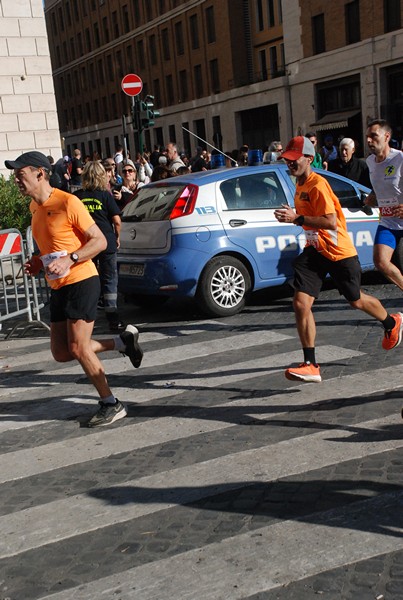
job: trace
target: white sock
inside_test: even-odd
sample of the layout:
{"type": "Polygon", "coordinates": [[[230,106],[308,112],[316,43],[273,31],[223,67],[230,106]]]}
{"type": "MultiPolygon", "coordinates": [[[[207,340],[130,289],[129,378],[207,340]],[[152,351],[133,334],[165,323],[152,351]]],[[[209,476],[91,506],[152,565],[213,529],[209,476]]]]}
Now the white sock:
{"type": "Polygon", "coordinates": [[[115,397],[112,395],[109,396],[105,398],[101,398],[101,401],[105,404],[115,405],[117,401],[115,397]]]}
{"type": "Polygon", "coordinates": [[[114,338],[115,350],[119,351],[120,352],[124,352],[124,351],[126,348],[126,346],[120,336],[119,335],[115,337],[114,338]]]}

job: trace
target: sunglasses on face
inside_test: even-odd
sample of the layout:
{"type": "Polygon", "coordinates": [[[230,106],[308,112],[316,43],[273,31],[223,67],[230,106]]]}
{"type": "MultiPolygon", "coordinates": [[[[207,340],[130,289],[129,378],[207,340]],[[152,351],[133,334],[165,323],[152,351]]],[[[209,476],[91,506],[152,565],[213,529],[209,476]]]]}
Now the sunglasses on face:
{"type": "Polygon", "coordinates": [[[123,169],[122,172],[125,173],[132,173],[135,171],[132,169],[123,169]]]}

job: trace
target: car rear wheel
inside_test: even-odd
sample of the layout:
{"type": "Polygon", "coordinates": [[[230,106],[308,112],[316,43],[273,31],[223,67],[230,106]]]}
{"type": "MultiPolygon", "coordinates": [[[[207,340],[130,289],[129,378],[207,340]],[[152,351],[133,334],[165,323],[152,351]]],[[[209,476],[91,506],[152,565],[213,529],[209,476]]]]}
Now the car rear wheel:
{"type": "Polygon", "coordinates": [[[196,299],[200,308],[209,315],[216,316],[229,316],[237,314],[244,308],[247,295],[251,288],[251,279],[247,267],[239,260],[230,256],[223,255],[214,258],[209,261],[204,269],[200,278],[196,295],[196,299]]]}

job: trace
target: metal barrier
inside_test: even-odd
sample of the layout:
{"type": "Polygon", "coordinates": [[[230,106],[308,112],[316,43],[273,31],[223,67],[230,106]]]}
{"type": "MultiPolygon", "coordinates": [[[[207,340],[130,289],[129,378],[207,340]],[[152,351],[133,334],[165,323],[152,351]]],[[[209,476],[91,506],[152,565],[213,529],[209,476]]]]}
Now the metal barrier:
{"type": "Polygon", "coordinates": [[[28,329],[39,326],[49,331],[49,326],[40,319],[40,309],[44,307],[48,296],[48,288],[45,280],[27,275],[24,271],[24,263],[32,254],[34,243],[30,227],[27,231],[27,240],[25,244],[20,232],[16,229],[0,230],[0,329],[4,321],[26,315],[26,320],[17,323],[7,335],[8,339],[18,328],[22,327],[21,337],[28,329]]]}

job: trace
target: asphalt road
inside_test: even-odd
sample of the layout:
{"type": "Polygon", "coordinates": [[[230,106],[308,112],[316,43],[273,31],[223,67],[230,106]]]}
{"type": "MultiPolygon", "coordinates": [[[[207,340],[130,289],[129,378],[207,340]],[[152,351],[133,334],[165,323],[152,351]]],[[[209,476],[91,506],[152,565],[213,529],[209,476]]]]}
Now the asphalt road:
{"type": "MultiPolygon", "coordinates": [[[[402,346],[388,353],[381,349],[382,326],[351,308],[332,289],[327,289],[316,304],[317,357],[322,367],[323,383],[301,384],[284,379],[284,369],[302,359],[289,295],[267,291],[256,294],[243,314],[225,319],[209,319],[198,313],[191,302],[168,302],[158,312],[124,304],[121,316],[139,325],[145,356],[141,369],[135,371],[128,360],[113,352],[103,357],[113,391],[128,405],[128,417],[109,428],[91,430],[82,426],[96,408],[95,394],[77,364],[57,364],[52,361],[45,332],[40,329],[6,340],[7,324],[0,336],[0,600],[228,600],[300,600],[322,598],[326,600],[403,600],[403,423],[400,414],[403,403],[402,346]]],[[[402,308],[401,292],[391,285],[365,283],[365,289],[381,298],[391,313],[402,308]]],[[[96,335],[104,336],[107,324],[101,314],[96,326],[96,335]]]]}

